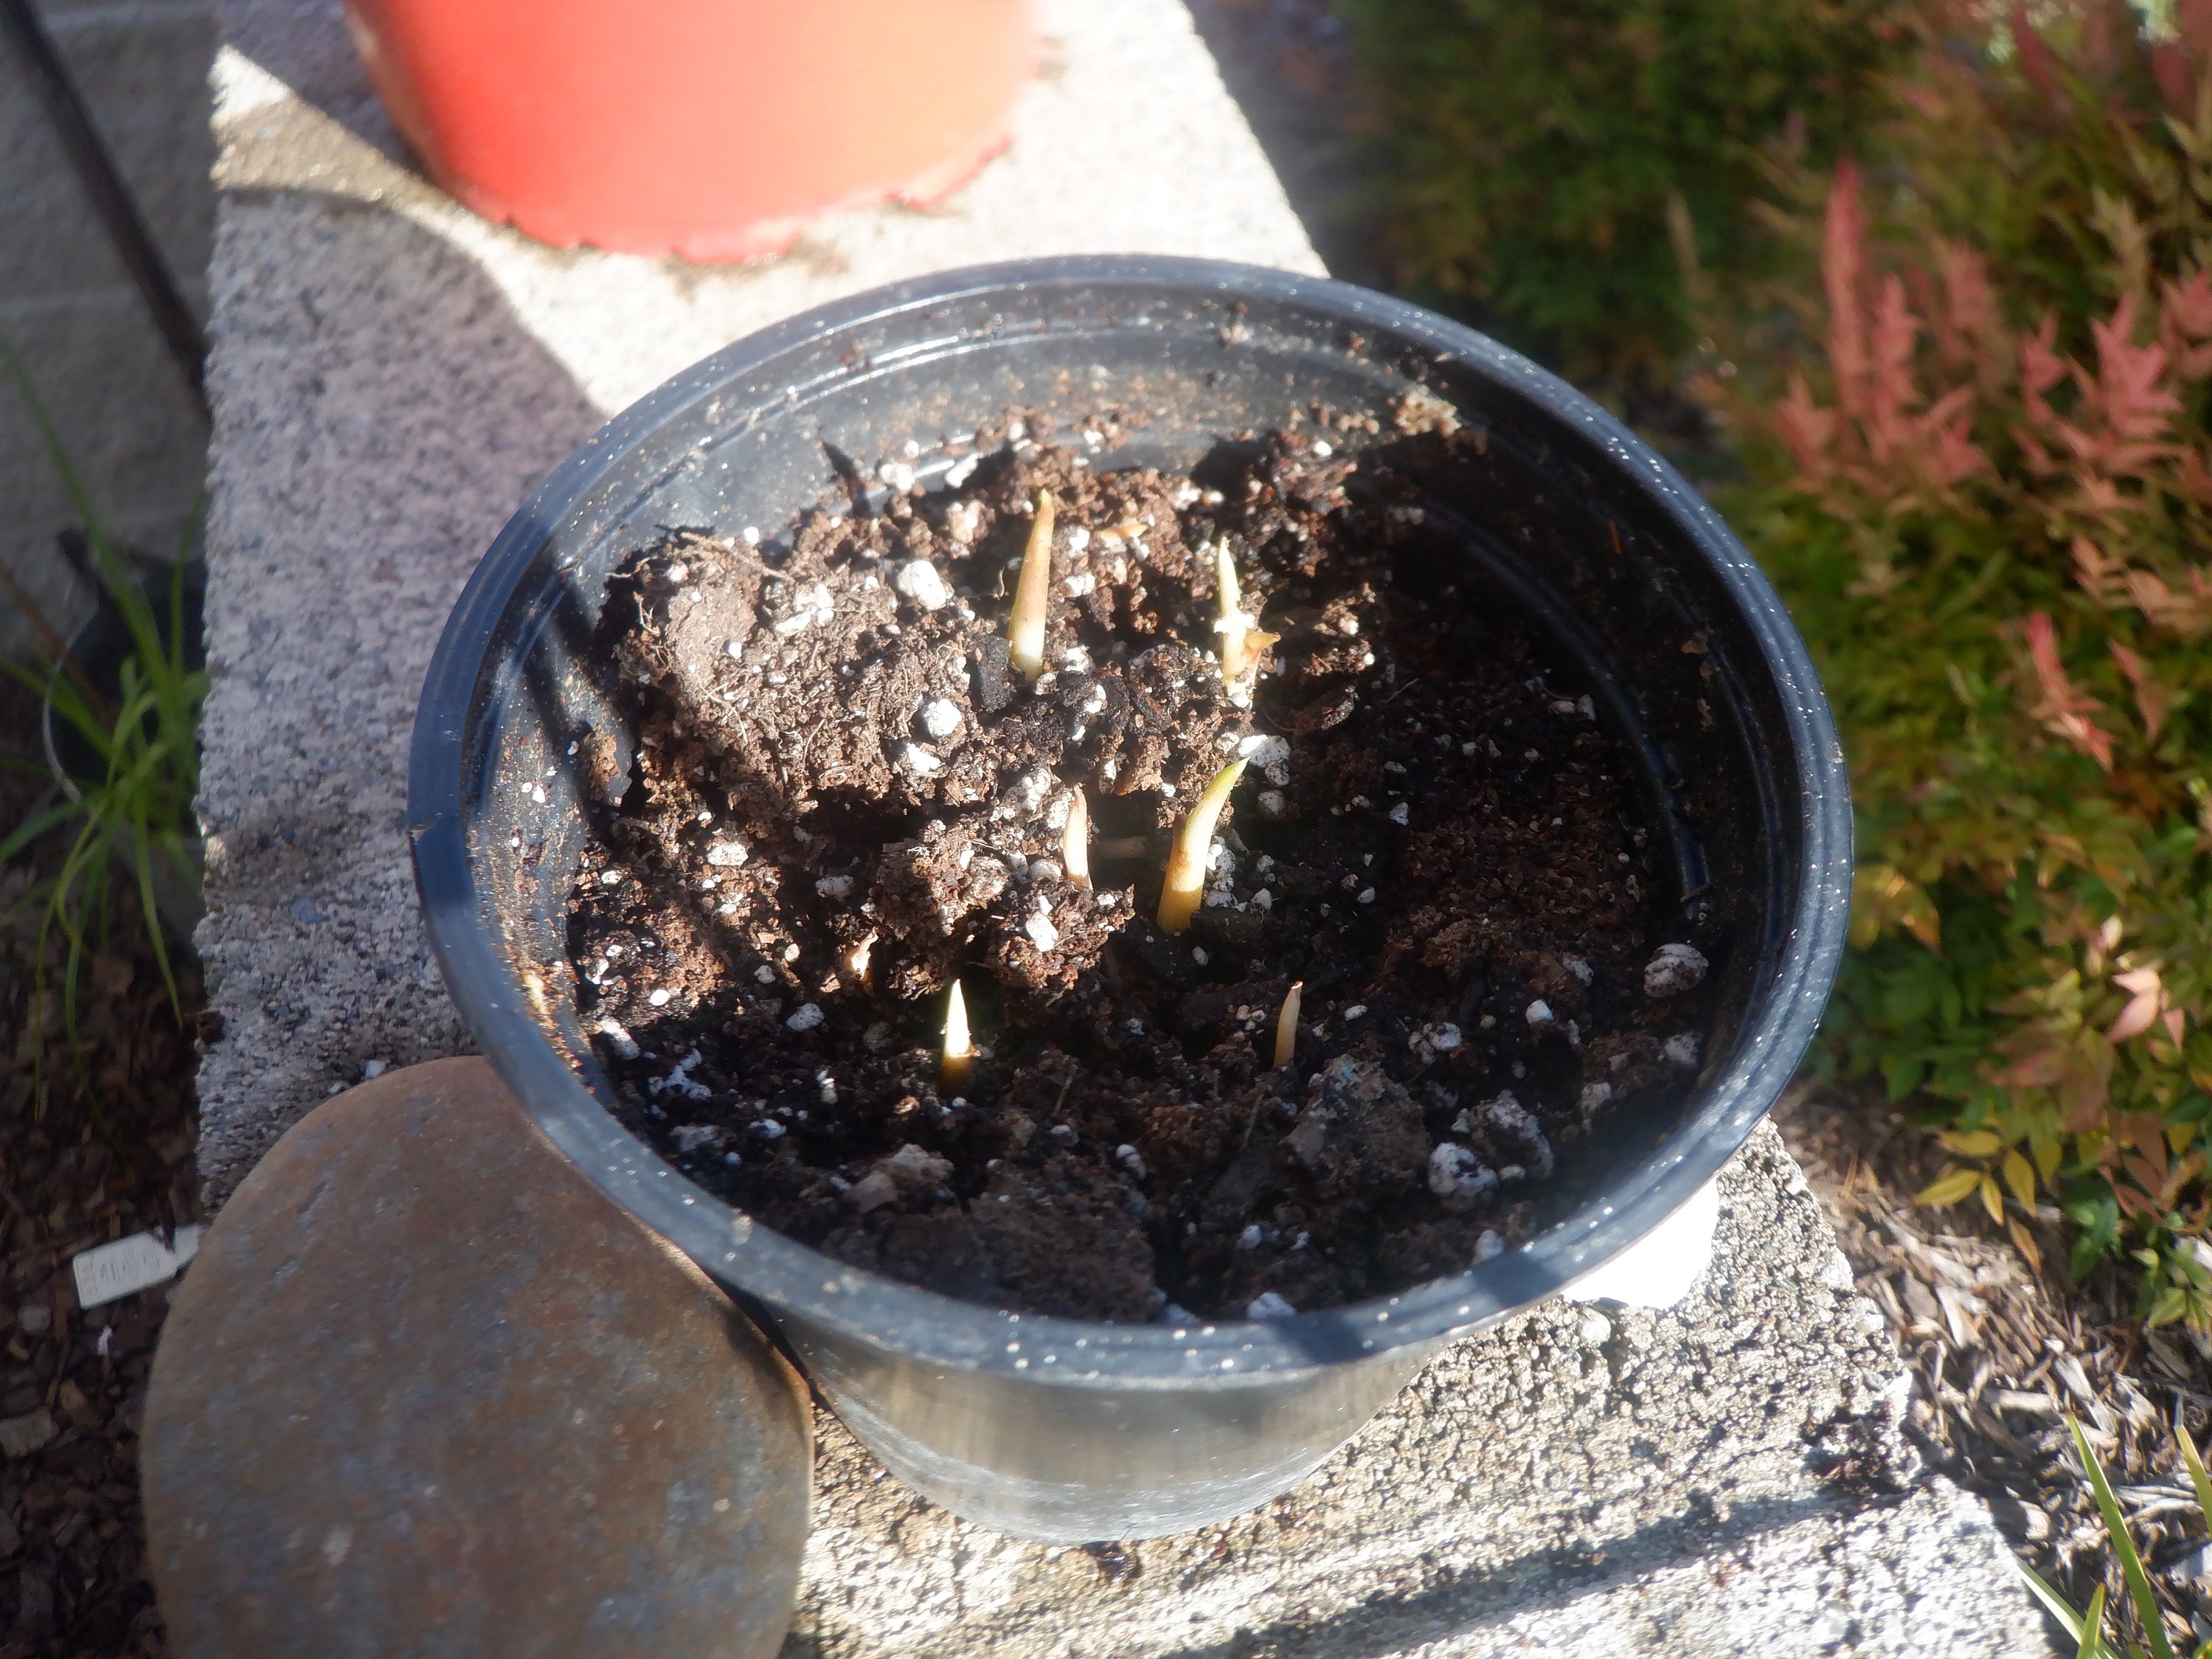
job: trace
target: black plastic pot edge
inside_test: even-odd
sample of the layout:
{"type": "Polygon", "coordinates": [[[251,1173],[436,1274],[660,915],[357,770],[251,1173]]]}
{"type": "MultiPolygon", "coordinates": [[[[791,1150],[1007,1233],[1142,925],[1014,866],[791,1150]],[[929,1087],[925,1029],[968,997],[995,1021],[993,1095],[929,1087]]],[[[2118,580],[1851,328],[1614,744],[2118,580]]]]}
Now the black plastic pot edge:
{"type": "MultiPolygon", "coordinates": [[[[726,1281],[743,1257],[744,1290],[773,1306],[788,1303],[846,1341],[956,1370],[1120,1390],[1279,1383],[1330,1364],[1432,1346],[1546,1298],[1639,1239],[1692,1194],[1745,1140],[1789,1079],[1816,1027],[1845,942],[1851,853],[1849,797],[1840,748],[1811,661],[1775,594],[1741,544],[1685,480],[1605,410],[1549,374],[1476,332],[1392,300],[1340,283],[1257,268],[1167,258],[1085,256],[986,266],[915,279],[815,309],[749,337],[684,372],[616,417],[553,472],[497,537],[453,610],[427,678],[410,755],[409,833],[429,933],[447,983],[489,1057],[557,1145],[612,1198],[726,1281]],[[650,487],[619,471],[632,448],[676,412],[739,372],[832,331],[862,332],[869,323],[989,291],[1048,289],[1095,282],[1204,286],[1230,296],[1279,299],[1328,310],[1349,330],[1389,330],[1468,367],[1572,427],[1622,469],[1697,546],[1741,614],[1778,684],[1795,755],[1806,878],[1784,927],[1796,942],[1757,1018],[1700,1081],[1701,1103],[1666,1146],[1612,1202],[1588,1206],[1533,1242],[1462,1273],[1375,1301],[1274,1321],[1123,1327],[1009,1314],[930,1294],[834,1261],[726,1210],[621,1128],[542,1034],[522,984],[483,925],[464,831],[464,750],[480,708],[480,663],[498,622],[555,526],[594,492],[650,487]],[[1031,1359],[1048,1352],[1074,1362],[1039,1376],[1031,1359]]],[[[924,358],[950,341],[911,346],[872,365],[924,358]]],[[[786,403],[804,403],[812,383],[789,387],[786,403]]]]}

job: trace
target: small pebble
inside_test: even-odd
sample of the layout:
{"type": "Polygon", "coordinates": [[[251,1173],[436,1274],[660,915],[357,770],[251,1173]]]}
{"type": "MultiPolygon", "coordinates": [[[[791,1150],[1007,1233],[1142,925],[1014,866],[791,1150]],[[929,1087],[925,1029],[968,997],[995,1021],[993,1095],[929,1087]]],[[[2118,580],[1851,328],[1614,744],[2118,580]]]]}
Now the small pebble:
{"type": "Polygon", "coordinates": [[[1528,1024],[1533,1027],[1552,1023],[1555,1016],[1547,1002],[1540,999],[1530,1002],[1526,1011],[1526,1018],[1528,1024]]]}
{"type": "Polygon", "coordinates": [[[665,1006],[672,1000],[672,993],[665,988],[655,988],[647,997],[648,1003],[656,1008],[665,1006]]]}
{"type": "Polygon", "coordinates": [[[1364,1004],[1353,1004],[1344,1009],[1342,1017],[1346,1022],[1364,1018],[1369,1010],[1364,1004]]]}
{"type": "Polygon", "coordinates": [[[374,1079],[380,1076],[388,1069],[389,1062],[381,1059],[373,1059],[364,1063],[362,1071],[362,1076],[364,1080],[374,1079]]]}
{"type": "Polygon", "coordinates": [[[784,1021],[787,1028],[796,1031],[805,1031],[817,1028],[823,1023],[825,1016],[817,1004],[808,1002],[803,1004],[784,1021]]]}
{"type": "Polygon", "coordinates": [[[763,963],[754,969],[754,976],[757,981],[764,985],[775,983],[777,976],[774,968],[769,964],[763,963]]]}

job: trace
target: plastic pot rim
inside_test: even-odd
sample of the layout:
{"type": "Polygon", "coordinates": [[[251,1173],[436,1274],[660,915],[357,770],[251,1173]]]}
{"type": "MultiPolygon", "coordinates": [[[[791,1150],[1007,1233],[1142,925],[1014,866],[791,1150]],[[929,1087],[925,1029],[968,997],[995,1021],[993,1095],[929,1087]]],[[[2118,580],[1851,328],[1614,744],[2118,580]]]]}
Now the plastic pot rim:
{"type": "MultiPolygon", "coordinates": [[[[1462,1336],[1551,1297],[1643,1237],[1717,1173],[1783,1091],[1816,1028],[1844,945],[1851,873],[1851,820],[1844,760],[1813,662],[1777,595],[1736,538],[1672,466],[1591,399],[1498,342],[1423,309],[1349,284],[1261,267],[1169,257],[1087,254],[974,266],[911,279],[822,306],[751,334],[679,374],[613,418],[551,472],[494,540],[453,609],[428,672],[410,748],[408,828],[427,928],[447,985],[488,1057],[546,1133],[608,1195],[740,1294],[868,1347],[939,1365],[1074,1386],[1186,1388],[1201,1376],[1224,1386],[1279,1384],[1302,1372],[1462,1336]],[[842,1263],[786,1237],[704,1192],[622,1127],[544,1035],[517,972],[485,924],[466,847],[467,748],[498,623],[556,525],[595,491],[615,488],[632,449],[716,387],[812,340],[963,296],[1046,292],[1098,283],[1295,304],[1359,330],[1388,331],[1532,404],[1583,436],[1701,555],[1756,644],[1784,719],[1792,753],[1774,768],[1780,811],[1794,782],[1802,848],[1778,974],[1753,996],[1728,1052],[1708,1060],[1681,1124],[1652,1157],[1536,1238],[1462,1273],[1344,1307],[1268,1320],[1125,1325],[1010,1313],[946,1297],[842,1263]]],[[[930,356],[957,341],[934,340],[873,356],[868,369],[930,356]]],[[[787,407],[846,372],[786,389],[787,407]]]]}

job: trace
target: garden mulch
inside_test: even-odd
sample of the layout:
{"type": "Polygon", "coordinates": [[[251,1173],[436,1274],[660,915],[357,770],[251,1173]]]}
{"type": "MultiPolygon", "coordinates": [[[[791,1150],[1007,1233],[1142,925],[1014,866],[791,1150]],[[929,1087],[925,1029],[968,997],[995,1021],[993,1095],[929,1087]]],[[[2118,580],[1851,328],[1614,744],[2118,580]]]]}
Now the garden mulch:
{"type": "Polygon", "coordinates": [[[2111,1606],[2127,1607],[2129,1596],[2065,1425],[2069,1415],[2081,1423],[2114,1486],[2178,1647],[2212,1638],[2212,1556],[2173,1431],[2182,1425],[2203,1448],[2212,1424],[2212,1371],[2201,1340],[2178,1327],[2148,1331],[2136,1315],[2130,1280],[2108,1267],[2073,1285],[2052,1267],[2067,1249],[2053,1210],[2033,1228],[2043,1262],[2033,1264],[1977,1203],[1934,1211],[1916,1206],[1912,1196],[1948,1168],[1951,1158],[1877,1091],[1802,1082],[1777,1109],[1778,1124],[1828,1213],[1862,1290],[1880,1305],[1896,1333],[1914,1387],[1905,1426],[1931,1467],[1985,1498],[2014,1550],[2081,1608],[2100,1581],[2111,1606]]]}
{"type": "MultiPolygon", "coordinates": [[[[161,1286],[86,1311],[77,1306],[70,1261],[81,1251],[109,1240],[196,1220],[193,1010],[198,1006],[198,981],[187,969],[179,982],[188,1021],[179,1025],[135,908],[120,916],[83,973],[79,1017],[83,1067],[70,1064],[57,996],[38,1000],[40,910],[35,890],[57,848],[0,872],[0,1659],[76,1659],[161,1653],[162,1631],[147,1577],[137,1472],[137,1436],[155,1343],[167,1303],[161,1286]]],[[[0,696],[0,754],[29,763],[35,710],[11,685],[0,696]]],[[[43,772],[0,771],[0,824],[18,823],[44,793],[43,772]]]]}

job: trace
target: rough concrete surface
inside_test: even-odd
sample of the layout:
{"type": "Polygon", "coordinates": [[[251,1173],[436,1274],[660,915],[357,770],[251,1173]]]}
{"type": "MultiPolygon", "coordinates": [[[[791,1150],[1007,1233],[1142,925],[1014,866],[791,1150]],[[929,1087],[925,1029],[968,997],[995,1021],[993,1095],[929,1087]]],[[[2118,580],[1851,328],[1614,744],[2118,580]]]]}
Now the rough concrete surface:
{"type": "MultiPolygon", "coordinates": [[[[180,546],[203,479],[207,427],[47,121],[15,53],[0,47],[0,331],[20,354],[108,527],[126,543],[161,557],[180,546]]],[[[215,48],[212,0],[49,0],[37,9],[190,304],[201,302],[213,217],[206,72],[215,48]]],[[[93,595],[57,550],[56,536],[78,520],[32,422],[9,388],[0,389],[0,559],[63,633],[89,613],[93,595]]],[[[37,638],[14,605],[0,604],[0,651],[20,659],[34,652],[37,638]]]]}
{"type": "MultiPolygon", "coordinates": [[[[539,246],[461,212],[410,172],[363,84],[331,0],[225,0],[217,78],[221,197],[212,273],[214,439],[207,752],[201,811],[210,833],[209,914],[198,937],[225,1030],[204,1066],[202,1170],[219,1201],[288,1125],[374,1059],[404,1064],[467,1048],[418,928],[402,830],[405,750],[418,686],[445,612],[482,550],[531,485],[607,413],[727,339],[811,303],[932,268],[1029,253],[1118,249],[1206,254],[1315,270],[1312,251],[1175,0],[1042,0],[1047,70],[1023,100],[1012,149],[942,208],[841,215],[778,261],[732,270],[539,246]]],[[[1444,1355],[1356,1443],[1276,1507],[1190,1537],[1132,1547],[1140,1572],[1109,1585],[1090,1555],[1019,1543],[957,1522],[907,1492],[825,1420],[805,1601],[787,1654],[1393,1655],[1492,1652],[1997,1655],[2041,1649],[1981,1504],[1936,1485],[1862,1496],[1817,1477],[1815,1464],[1887,1466],[1880,1393],[1897,1369],[1875,1310],[1837,1289],[1839,1257],[1770,1131],[1729,1177],[1719,1255],[1701,1292],[1663,1315],[1553,1306],[1444,1355]],[[1842,1413],[1826,1451],[1806,1437],[1842,1413]]]]}
{"type": "Polygon", "coordinates": [[[256,1169],[208,1232],[170,1311],[155,1360],[142,1444],[149,1559],[174,1659],[474,1659],[488,1655],[658,1654],[763,1659],[783,1638],[809,1510],[809,1408],[795,1374],[695,1267],[604,1199],[529,1121],[483,1060],[465,1057],[400,1070],[329,1102],[296,1126],[256,1169]]]}
{"type": "Polygon", "coordinates": [[[1360,1437],[1284,1499],[1250,1515],[1182,1537],[1127,1545],[1120,1583],[1085,1551],[1023,1543],[957,1521],[892,1482],[825,1416],[819,1419],[817,1511],[799,1615],[784,1659],[1062,1656],[1079,1659],[1347,1659],[1545,1653],[1587,1659],[1658,1653],[1701,1656],[1937,1655],[1977,1659],[2046,1652],[2039,1621],[2000,1559],[2004,1546],[1980,1500],[1923,1477],[1894,1425],[1905,1384],[1882,1316],[1856,1292],[1826,1223],[1773,1128],[1764,1126],[1724,1173],[1714,1263],[1683,1304],[1662,1313],[1552,1304],[1445,1352],[1360,1437]]]}

